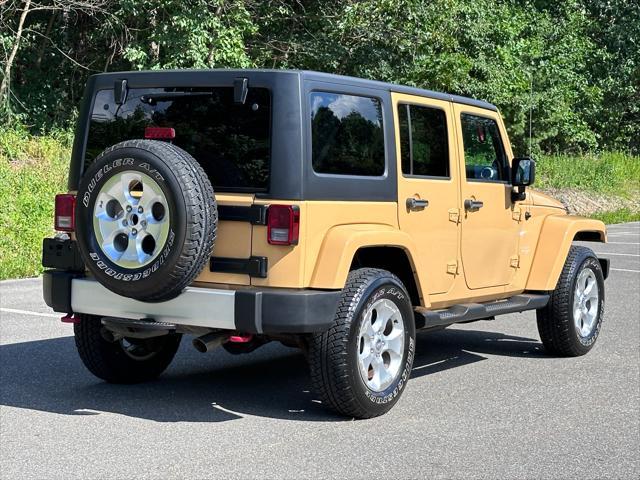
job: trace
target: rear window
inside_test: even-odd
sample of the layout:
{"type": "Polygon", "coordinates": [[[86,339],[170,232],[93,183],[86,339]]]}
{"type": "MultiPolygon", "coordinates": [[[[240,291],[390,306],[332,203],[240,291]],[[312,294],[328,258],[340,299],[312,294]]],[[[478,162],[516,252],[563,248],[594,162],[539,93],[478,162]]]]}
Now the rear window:
{"type": "Polygon", "coordinates": [[[314,92],[310,94],[312,150],[312,163],[314,171],[318,173],[371,176],[380,176],[384,174],[385,168],[384,140],[381,103],[378,99],[369,97],[322,92],[314,92]]]}
{"type": "Polygon", "coordinates": [[[245,104],[234,104],[233,87],[214,88],[173,88],[129,89],[125,103],[121,105],[114,104],[113,90],[102,90],[97,93],[92,112],[86,149],[85,166],[93,161],[98,154],[111,145],[126,140],[144,138],[145,127],[173,127],[176,135],[172,143],[187,151],[201,164],[217,191],[267,191],[269,183],[270,151],[271,100],[269,89],[250,87],[245,104]]]}
{"type": "Polygon", "coordinates": [[[445,112],[439,109],[423,106],[404,104],[399,104],[398,108],[401,152],[401,162],[403,174],[411,176],[421,176],[449,178],[449,161],[448,138],[445,112]]]}

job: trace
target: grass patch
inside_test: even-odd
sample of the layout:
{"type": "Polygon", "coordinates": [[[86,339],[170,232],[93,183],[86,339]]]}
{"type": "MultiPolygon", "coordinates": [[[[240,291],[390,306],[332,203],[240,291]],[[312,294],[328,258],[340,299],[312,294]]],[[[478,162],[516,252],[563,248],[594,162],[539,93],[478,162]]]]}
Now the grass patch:
{"type": "Polygon", "coordinates": [[[70,154],[71,136],[65,132],[39,137],[34,137],[22,129],[0,129],[0,232],[0,279],[35,276],[41,273],[41,254],[42,238],[53,235],[53,202],[55,194],[66,191],[66,179],[70,154]]]}
{"type": "Polygon", "coordinates": [[[605,212],[592,214],[591,217],[602,221],[606,224],[614,224],[630,222],[640,221],[640,212],[636,211],[632,211],[626,208],[610,212],[605,212]]]}
{"type": "Polygon", "coordinates": [[[598,155],[572,156],[542,156],[537,159],[537,175],[535,188],[575,188],[588,191],[630,198],[640,192],[640,158],[623,153],[615,152],[611,152],[598,155]]]}

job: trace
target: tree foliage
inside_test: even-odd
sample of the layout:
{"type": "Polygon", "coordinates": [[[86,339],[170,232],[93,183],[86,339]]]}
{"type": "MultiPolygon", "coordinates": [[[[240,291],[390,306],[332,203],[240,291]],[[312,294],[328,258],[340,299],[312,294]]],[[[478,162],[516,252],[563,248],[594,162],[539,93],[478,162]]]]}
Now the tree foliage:
{"type": "Polygon", "coordinates": [[[640,152],[640,3],[623,0],[362,0],[284,0],[263,2],[246,0],[44,0],[38,1],[0,0],[0,75],[8,71],[7,88],[1,99],[3,116],[16,117],[36,130],[65,125],[72,121],[88,75],[104,71],[177,68],[290,68],[311,69],[383,80],[485,99],[499,106],[508,126],[517,152],[528,150],[529,108],[533,108],[533,148],[547,152],[616,149],[640,152]],[[19,31],[20,18],[24,16],[24,27],[19,31]]]}

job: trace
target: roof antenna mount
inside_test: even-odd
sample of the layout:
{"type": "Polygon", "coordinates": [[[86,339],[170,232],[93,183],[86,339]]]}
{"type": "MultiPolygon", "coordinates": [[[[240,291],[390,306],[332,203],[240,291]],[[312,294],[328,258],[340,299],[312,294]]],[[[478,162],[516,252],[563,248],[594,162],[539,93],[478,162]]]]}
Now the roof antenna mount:
{"type": "Polygon", "coordinates": [[[530,93],[529,116],[529,156],[531,159],[532,153],[532,121],[533,99],[533,75],[530,71],[530,93]]]}

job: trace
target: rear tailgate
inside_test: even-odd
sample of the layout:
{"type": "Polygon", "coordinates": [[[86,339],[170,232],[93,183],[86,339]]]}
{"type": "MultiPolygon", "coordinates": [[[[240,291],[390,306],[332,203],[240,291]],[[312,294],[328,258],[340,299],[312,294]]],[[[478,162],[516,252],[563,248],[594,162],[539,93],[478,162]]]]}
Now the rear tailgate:
{"type": "Polygon", "coordinates": [[[253,226],[250,221],[236,220],[229,220],[230,215],[225,215],[225,207],[243,207],[247,208],[253,206],[254,196],[249,194],[216,193],[220,216],[218,223],[216,240],[212,255],[212,259],[196,279],[195,282],[222,283],[237,285],[250,285],[251,279],[249,274],[229,272],[242,267],[250,260],[252,245],[252,234],[253,226]]]}

